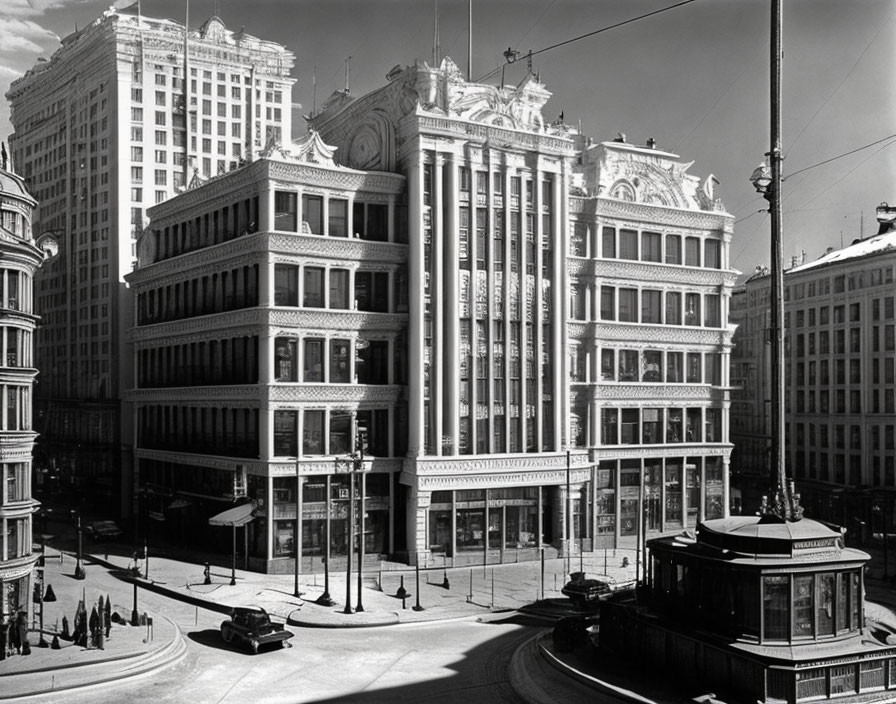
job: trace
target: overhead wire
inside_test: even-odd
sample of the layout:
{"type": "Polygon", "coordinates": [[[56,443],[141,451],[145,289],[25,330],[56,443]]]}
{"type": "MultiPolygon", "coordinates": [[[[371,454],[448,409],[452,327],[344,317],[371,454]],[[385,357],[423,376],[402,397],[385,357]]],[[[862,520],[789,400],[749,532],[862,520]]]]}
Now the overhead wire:
{"type": "MultiPolygon", "coordinates": [[[[528,59],[537,55],[574,42],[647,18],[676,8],[697,1],[695,0],[682,0],[681,2],[628,19],[554,44],[543,48],[533,52],[527,52],[524,56],[528,59]]],[[[517,60],[515,56],[513,59],[508,58],[505,63],[500,65],[477,80],[478,83],[486,80],[497,73],[504,67],[515,62],[517,60]]]]}

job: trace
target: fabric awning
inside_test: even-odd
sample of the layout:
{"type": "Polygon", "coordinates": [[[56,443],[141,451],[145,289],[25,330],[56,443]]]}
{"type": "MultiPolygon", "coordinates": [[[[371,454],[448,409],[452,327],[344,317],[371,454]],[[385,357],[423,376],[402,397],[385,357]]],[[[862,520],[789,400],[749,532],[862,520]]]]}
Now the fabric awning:
{"type": "Polygon", "coordinates": [[[254,519],[254,506],[250,503],[246,503],[229,509],[210,518],[209,524],[215,526],[242,526],[254,519]]]}

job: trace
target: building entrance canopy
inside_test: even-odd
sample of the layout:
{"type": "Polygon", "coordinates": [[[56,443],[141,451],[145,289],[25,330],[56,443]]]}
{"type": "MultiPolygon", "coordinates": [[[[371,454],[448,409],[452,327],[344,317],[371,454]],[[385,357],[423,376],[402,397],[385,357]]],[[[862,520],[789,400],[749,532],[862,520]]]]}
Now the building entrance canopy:
{"type": "Polygon", "coordinates": [[[214,516],[209,519],[209,524],[215,526],[231,526],[238,527],[243,526],[250,522],[255,518],[254,513],[254,506],[250,503],[246,503],[229,509],[214,516]]]}

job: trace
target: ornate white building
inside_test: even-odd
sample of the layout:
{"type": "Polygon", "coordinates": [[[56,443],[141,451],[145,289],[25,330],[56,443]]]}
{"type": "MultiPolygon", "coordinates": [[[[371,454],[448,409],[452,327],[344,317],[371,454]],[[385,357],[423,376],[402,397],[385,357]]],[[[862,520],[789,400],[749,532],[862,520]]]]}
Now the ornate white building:
{"type": "Polygon", "coordinates": [[[131,427],[119,425],[121,393],[132,386],[129,363],[123,363],[122,339],[131,322],[124,276],[135,266],[137,238],[146,223],[146,209],[181,191],[197,172],[202,178],[229,170],[268,141],[290,138],[293,54],[280,45],[227,29],[216,16],[189,30],[177,22],[140,16],[133,7],[108,13],[62,40],[62,47],[13,83],[7,93],[15,132],[10,139],[13,162],[39,203],[34,218],[36,230],[58,232],[62,256],[39,272],[36,304],[42,318],[35,354],[42,372],[38,395],[39,463],[56,469],[70,491],[83,492],[90,501],[102,500],[107,511],[128,511],[131,427]]]}
{"type": "Polygon", "coordinates": [[[201,501],[207,510],[191,512],[198,522],[243,480],[257,512],[247,532],[253,564],[267,570],[289,570],[297,509],[304,557],[344,552],[346,481],[335,469],[352,445],[352,423],[368,429],[368,553],[446,565],[537,559],[540,550],[576,551],[635,545],[639,535],[678,530],[728,513],[728,301],[735,276],[728,259],[732,220],[713,194],[714,179],[698,180],[676,155],[619,140],[592,145],[561,121],[547,124],[541,112],[550,94],[532,73],[515,88],[468,83],[448,58],[435,68],[423,64],[391,70],[386,86],[358,99],[340,90],[310,120],[314,131],[303,141],[155,208],[131,284],[137,296],[135,409],[140,482],[166,506],[201,501]],[[260,225],[233,239],[254,218],[260,225]]]}
{"type": "Polygon", "coordinates": [[[55,253],[57,245],[52,237],[34,238],[32,226],[32,216],[36,203],[20,177],[7,169],[4,147],[0,173],[0,395],[3,401],[0,411],[0,626],[2,643],[15,616],[19,612],[30,613],[34,569],[40,554],[34,550],[32,524],[38,504],[32,497],[32,455],[36,434],[32,429],[32,393],[37,372],[32,355],[34,331],[38,320],[33,308],[33,276],[48,255],[55,253]]]}
{"type": "Polygon", "coordinates": [[[149,210],[153,221],[139,242],[138,267],[127,279],[134,292],[136,326],[131,333],[136,388],[128,395],[134,406],[136,482],[142,501],[140,515],[167,518],[146,531],[166,530],[175,538],[228,546],[230,533],[208,526],[208,517],[225,509],[242,493],[253,500],[256,514],[246,533],[250,566],[265,571],[286,571],[295,553],[295,514],[301,509],[301,544],[307,561],[319,567],[321,558],[346,554],[350,474],[336,471],[335,460],[355,451],[356,427],[368,429],[366,492],[367,551],[376,555],[395,552],[393,527],[398,472],[407,447],[407,416],[404,396],[408,300],[406,231],[400,227],[399,206],[405,179],[397,174],[366,172],[335,166],[331,150],[312,132],[304,141],[281,149],[268,149],[248,165],[203,184],[197,180],[187,193],[149,210]]]}

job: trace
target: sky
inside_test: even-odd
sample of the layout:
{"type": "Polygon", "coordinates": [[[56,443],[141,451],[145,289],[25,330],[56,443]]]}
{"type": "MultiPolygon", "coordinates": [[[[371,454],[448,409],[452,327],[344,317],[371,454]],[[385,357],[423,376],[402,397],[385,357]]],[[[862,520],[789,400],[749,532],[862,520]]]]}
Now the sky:
{"type": "MultiPolygon", "coordinates": [[[[748,178],[769,149],[769,0],[698,0],[574,41],[569,40],[675,4],[682,0],[472,0],[473,80],[516,85],[526,73],[525,58],[501,69],[506,48],[533,53],[533,68],[552,95],[543,113],[551,121],[562,112],[566,121],[597,141],[611,140],[621,131],[630,143],[643,144],[653,136],[658,148],[678,154],[701,180],[712,174],[721,182],[715,191],[736,218],[730,264],[747,275],[769,262],[767,203],[754,192],[748,178]]],[[[806,262],[876,231],[875,209],[882,201],[896,202],[896,0],[783,0],[783,247],[785,259],[805,256],[806,262]]],[[[344,85],[347,56],[351,92],[358,97],[386,83],[385,76],[394,66],[433,60],[434,18],[438,7],[440,56],[449,56],[467,72],[468,0],[191,0],[190,25],[194,28],[216,13],[228,27],[283,44],[295,53],[293,138],[301,136],[307,127],[301,117],[344,85]]],[[[64,36],[98,18],[112,0],[0,0],[0,87],[3,91],[41,57],[50,57],[64,36]]],[[[142,0],[143,15],[184,21],[186,0],[142,0]]],[[[0,141],[12,132],[6,100],[0,98],[0,141]]]]}

